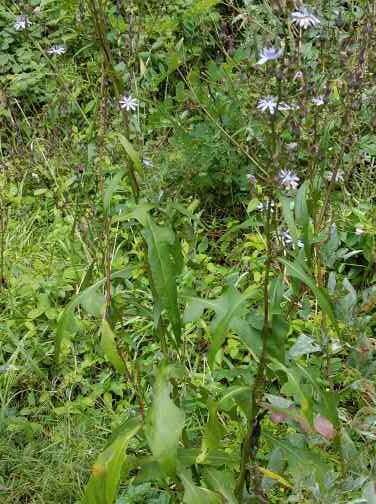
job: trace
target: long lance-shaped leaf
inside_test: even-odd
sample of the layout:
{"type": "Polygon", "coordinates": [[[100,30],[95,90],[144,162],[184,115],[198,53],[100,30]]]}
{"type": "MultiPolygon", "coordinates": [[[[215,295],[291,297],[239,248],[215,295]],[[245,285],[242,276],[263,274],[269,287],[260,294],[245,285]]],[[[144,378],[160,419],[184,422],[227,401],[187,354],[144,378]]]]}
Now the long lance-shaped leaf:
{"type": "Polygon", "coordinates": [[[145,174],[144,173],[143,165],[137,152],[134,148],[133,146],[125,136],[119,133],[116,135],[120,142],[126,152],[126,153],[131,160],[137,172],[141,175],[145,174]]]}
{"type": "Polygon", "coordinates": [[[180,274],[183,264],[180,244],[172,230],[165,226],[160,226],[154,223],[150,215],[143,233],[148,247],[148,260],[154,288],[155,301],[160,311],[165,310],[171,325],[177,345],[180,345],[181,335],[181,318],[178,304],[177,289],[177,276],[180,274]]]}
{"type": "MultiPolygon", "coordinates": [[[[68,337],[69,330],[69,326],[74,316],[74,311],[77,306],[85,302],[85,299],[105,284],[107,278],[103,278],[87,288],[75,296],[73,298],[64,309],[59,318],[56,331],[55,344],[55,360],[57,364],[60,356],[61,346],[64,338],[68,337]]],[[[128,278],[131,274],[134,268],[133,265],[117,272],[115,272],[111,275],[111,279],[120,278],[128,278]]]]}
{"type": "Polygon", "coordinates": [[[116,341],[116,337],[110,326],[108,322],[104,319],[101,326],[101,346],[104,353],[107,358],[119,373],[125,373],[125,365],[118,351],[115,341],[116,341]]]}
{"type": "Polygon", "coordinates": [[[177,462],[177,453],[180,437],[184,426],[185,418],[184,411],[177,407],[170,397],[171,387],[169,380],[172,366],[163,366],[157,373],[153,397],[153,402],[146,421],[145,432],[149,445],[155,459],[166,474],[171,475],[175,473],[177,462]]]}
{"type": "Polygon", "coordinates": [[[323,311],[326,313],[338,332],[338,326],[337,321],[335,317],[333,307],[330,299],[328,295],[324,289],[317,286],[313,278],[305,271],[301,265],[295,262],[293,263],[287,260],[280,258],[279,260],[285,265],[288,273],[293,277],[298,279],[308,286],[316,297],[323,311]]]}
{"type": "Polygon", "coordinates": [[[82,504],[113,504],[116,499],[121,478],[123,466],[127,458],[126,449],[131,438],[134,437],[141,427],[142,423],[140,418],[132,418],[121,430],[121,432],[109,446],[104,451],[98,458],[92,468],[92,474],[86,488],[84,496],[82,500],[82,504]]]}

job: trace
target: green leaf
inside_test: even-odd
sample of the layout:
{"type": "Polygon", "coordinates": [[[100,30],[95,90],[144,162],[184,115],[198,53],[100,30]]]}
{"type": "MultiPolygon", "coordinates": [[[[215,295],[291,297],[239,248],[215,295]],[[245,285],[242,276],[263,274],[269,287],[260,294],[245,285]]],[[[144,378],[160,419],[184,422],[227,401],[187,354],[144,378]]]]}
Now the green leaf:
{"type": "MultiPolygon", "coordinates": [[[[244,293],[240,293],[234,286],[228,286],[219,298],[212,300],[203,299],[192,297],[187,307],[184,318],[185,321],[191,321],[199,317],[205,308],[213,310],[215,314],[210,326],[210,332],[212,339],[212,344],[209,353],[209,363],[212,367],[217,353],[224,341],[226,333],[231,326],[231,323],[240,317],[243,313],[247,299],[253,296],[258,292],[258,288],[254,287],[248,288],[244,293]]],[[[238,327],[238,323],[234,322],[234,327],[238,327]]]]}
{"type": "Polygon", "coordinates": [[[313,451],[303,446],[297,446],[286,440],[282,440],[275,438],[264,432],[263,437],[275,448],[280,448],[286,457],[288,461],[290,471],[297,477],[301,477],[303,474],[307,476],[314,475],[322,488],[326,486],[328,481],[324,478],[327,476],[329,469],[328,465],[323,462],[323,457],[319,454],[317,454],[313,451]]]}
{"type": "Polygon", "coordinates": [[[248,349],[251,353],[253,358],[258,362],[262,351],[262,340],[261,331],[255,328],[246,320],[238,318],[234,318],[231,322],[230,326],[231,328],[242,342],[246,345],[248,349]]]}
{"type": "Polygon", "coordinates": [[[141,202],[125,212],[118,215],[113,216],[113,221],[120,222],[129,220],[134,219],[138,221],[142,226],[146,227],[148,222],[149,215],[149,211],[153,209],[156,206],[145,202],[141,202]]]}
{"type": "Polygon", "coordinates": [[[170,397],[171,387],[168,379],[171,368],[163,366],[158,370],[154,387],[153,402],[146,421],[145,433],[151,450],[155,458],[164,470],[166,474],[173,475],[176,469],[178,445],[184,425],[185,419],[185,415],[183,411],[176,406],[170,397]]]}
{"type": "Polygon", "coordinates": [[[85,311],[89,314],[93,316],[98,318],[102,316],[105,306],[105,298],[102,292],[97,289],[91,288],[93,289],[87,289],[83,292],[80,300],[80,304],[85,311]]]}
{"type": "Polygon", "coordinates": [[[107,321],[104,319],[101,326],[101,346],[103,351],[105,355],[117,371],[122,374],[125,372],[125,366],[123,361],[119,355],[115,342],[116,337],[107,321]]]}
{"type": "Polygon", "coordinates": [[[304,248],[307,257],[310,261],[311,252],[310,241],[310,235],[309,231],[310,227],[310,217],[307,202],[308,198],[309,186],[309,181],[305,181],[299,188],[296,195],[294,208],[295,212],[295,222],[303,228],[304,248]]]}
{"type": "Polygon", "coordinates": [[[177,296],[177,276],[181,273],[183,262],[180,244],[171,228],[156,225],[149,215],[148,221],[143,233],[148,247],[148,260],[153,283],[153,293],[158,311],[165,310],[172,327],[177,345],[180,345],[181,335],[181,320],[177,296]]]}
{"type": "Polygon", "coordinates": [[[104,194],[103,197],[103,203],[104,209],[108,212],[110,208],[110,204],[112,196],[119,190],[120,184],[121,181],[124,175],[121,171],[108,181],[106,181],[104,194]]]}
{"type": "Polygon", "coordinates": [[[282,314],[281,304],[284,294],[285,288],[282,276],[278,276],[271,281],[269,291],[269,295],[270,313],[271,315],[278,314],[282,314]]]}
{"type": "MultiPolygon", "coordinates": [[[[60,355],[62,342],[65,338],[69,338],[73,333],[72,329],[72,325],[74,321],[74,311],[77,306],[81,304],[93,311],[93,307],[87,306],[90,305],[89,299],[93,299],[93,293],[98,291],[99,288],[105,284],[107,278],[103,278],[87,288],[72,298],[72,299],[64,309],[58,320],[55,341],[55,362],[58,363],[60,355]]],[[[111,275],[111,279],[120,278],[128,278],[132,273],[135,267],[131,266],[117,272],[115,272],[111,275]]],[[[96,307],[95,314],[98,311],[96,307]]]]}
{"type": "Polygon", "coordinates": [[[297,339],[293,345],[288,352],[288,357],[292,359],[297,359],[304,355],[309,355],[309,354],[321,351],[321,347],[317,345],[313,338],[305,334],[301,334],[297,339]]]}
{"type": "Polygon", "coordinates": [[[333,307],[329,297],[325,289],[317,286],[313,278],[305,271],[301,265],[297,262],[292,263],[287,260],[280,258],[279,261],[285,265],[288,273],[293,277],[298,279],[308,286],[312,291],[316,297],[322,309],[327,315],[337,330],[338,330],[338,325],[334,313],[333,307]]]}
{"type": "Polygon", "coordinates": [[[126,425],[118,436],[104,451],[98,458],[92,468],[92,474],[86,488],[82,504],[113,504],[116,499],[126,457],[126,449],[131,438],[135,436],[142,424],[140,418],[133,418],[126,425]]]}
{"type": "Polygon", "coordinates": [[[374,481],[369,481],[363,490],[363,497],[366,501],[367,504],[376,504],[376,482],[374,481]]]}
{"type": "Polygon", "coordinates": [[[220,443],[223,438],[224,434],[223,426],[219,421],[217,411],[217,404],[209,400],[208,408],[209,410],[209,415],[207,423],[205,427],[202,439],[202,443],[201,452],[196,461],[197,463],[201,463],[207,458],[208,454],[215,450],[219,447],[220,443]]]}
{"type": "Polygon", "coordinates": [[[224,497],[226,504],[237,504],[238,501],[235,498],[233,491],[235,484],[234,478],[232,474],[224,471],[223,470],[219,471],[212,468],[207,468],[205,472],[204,478],[210,489],[220,494],[224,497]]]}
{"type": "Polygon", "coordinates": [[[126,152],[128,156],[131,160],[137,172],[141,175],[145,174],[144,173],[143,165],[137,152],[127,138],[123,135],[119,133],[115,134],[126,152]]]}
{"type": "Polygon", "coordinates": [[[196,0],[192,5],[188,11],[191,14],[197,16],[197,15],[201,15],[212,8],[213,7],[217,5],[222,0],[196,0]]]}
{"type": "Polygon", "coordinates": [[[312,398],[307,395],[304,390],[300,383],[300,378],[297,374],[296,369],[286,367],[283,363],[276,359],[270,356],[270,361],[273,363],[275,368],[281,370],[285,373],[288,378],[288,382],[289,386],[292,390],[297,399],[300,403],[302,412],[311,423],[313,414],[312,405],[312,398]]]}
{"type": "Polygon", "coordinates": [[[292,200],[284,196],[280,196],[280,201],[281,203],[283,216],[288,227],[290,233],[295,242],[297,241],[298,233],[297,228],[295,222],[293,213],[291,209],[292,200]]]}
{"type": "Polygon", "coordinates": [[[271,332],[267,340],[267,351],[268,355],[277,359],[283,363],[285,359],[285,343],[286,339],[289,329],[289,324],[282,316],[274,315],[272,318],[272,323],[271,332]]]}
{"type": "Polygon", "coordinates": [[[309,222],[309,218],[310,218],[307,204],[309,185],[309,181],[305,181],[299,188],[296,195],[295,200],[295,208],[294,206],[295,214],[295,222],[300,226],[304,227],[308,226],[309,222]]]}
{"type": "MultiPolygon", "coordinates": [[[[213,466],[234,465],[238,464],[238,457],[231,455],[223,450],[216,450],[209,454],[206,458],[200,462],[200,464],[213,466]]],[[[185,466],[189,466],[197,463],[197,458],[201,452],[201,448],[178,448],[178,458],[180,463],[185,466]]]]}
{"type": "Polygon", "coordinates": [[[222,500],[219,495],[205,488],[194,485],[190,476],[187,472],[178,474],[184,486],[185,492],[184,491],[183,503],[188,504],[222,504],[222,500]]]}

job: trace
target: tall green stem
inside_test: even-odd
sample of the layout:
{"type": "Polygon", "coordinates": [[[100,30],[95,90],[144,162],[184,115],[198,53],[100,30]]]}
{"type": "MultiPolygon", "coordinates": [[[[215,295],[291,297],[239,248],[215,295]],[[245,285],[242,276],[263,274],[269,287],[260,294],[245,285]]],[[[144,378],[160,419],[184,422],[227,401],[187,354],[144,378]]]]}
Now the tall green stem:
{"type": "MultiPolygon", "coordinates": [[[[267,205],[265,228],[267,247],[267,256],[265,268],[263,292],[264,296],[264,313],[262,333],[262,350],[256,374],[251,392],[251,404],[247,431],[243,443],[241,456],[240,471],[235,491],[235,494],[240,504],[243,502],[243,498],[244,486],[249,462],[252,457],[254,459],[256,454],[259,434],[260,401],[264,391],[264,379],[267,357],[267,348],[269,337],[271,332],[269,310],[269,292],[270,270],[272,257],[271,242],[271,208],[272,200],[270,196],[267,205]]],[[[254,482],[253,487],[256,494],[259,492],[257,480],[254,476],[254,482]]]]}

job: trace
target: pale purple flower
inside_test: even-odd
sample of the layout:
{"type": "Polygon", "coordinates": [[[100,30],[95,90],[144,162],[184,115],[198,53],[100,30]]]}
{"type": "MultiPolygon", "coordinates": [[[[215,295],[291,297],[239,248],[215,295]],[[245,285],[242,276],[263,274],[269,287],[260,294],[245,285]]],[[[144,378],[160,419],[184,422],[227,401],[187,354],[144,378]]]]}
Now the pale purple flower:
{"type": "Polygon", "coordinates": [[[324,97],[325,96],[321,96],[323,95],[312,98],[312,103],[317,106],[323,106],[325,104],[324,97]]]}
{"type": "Polygon", "coordinates": [[[257,109],[258,109],[262,112],[270,111],[268,112],[273,115],[276,112],[277,108],[277,98],[274,96],[267,96],[267,97],[260,99],[257,105],[257,109]]]}
{"type": "Polygon", "coordinates": [[[279,58],[283,53],[283,49],[281,47],[280,49],[273,47],[266,47],[264,48],[263,48],[260,54],[260,58],[257,63],[258,65],[262,65],[269,61],[275,60],[279,58]]]}
{"type": "Polygon", "coordinates": [[[293,172],[289,170],[281,170],[278,174],[278,180],[281,186],[282,186],[287,190],[293,189],[297,189],[299,182],[299,177],[293,172]]]}
{"type": "Polygon", "coordinates": [[[66,47],[63,45],[53,45],[52,47],[47,50],[47,54],[52,55],[63,55],[66,51],[66,47]]]}
{"type": "Polygon", "coordinates": [[[291,16],[292,18],[292,22],[301,28],[305,29],[319,25],[322,22],[306,7],[302,6],[301,8],[293,12],[291,16]]]}
{"type": "Polygon", "coordinates": [[[20,15],[16,17],[13,27],[14,26],[15,31],[21,31],[26,29],[32,24],[29,19],[27,15],[20,15]]]}
{"type": "Polygon", "coordinates": [[[135,111],[139,105],[139,103],[137,99],[132,97],[131,95],[127,96],[128,95],[124,95],[119,101],[120,108],[125,110],[129,112],[130,111],[135,111]]]}

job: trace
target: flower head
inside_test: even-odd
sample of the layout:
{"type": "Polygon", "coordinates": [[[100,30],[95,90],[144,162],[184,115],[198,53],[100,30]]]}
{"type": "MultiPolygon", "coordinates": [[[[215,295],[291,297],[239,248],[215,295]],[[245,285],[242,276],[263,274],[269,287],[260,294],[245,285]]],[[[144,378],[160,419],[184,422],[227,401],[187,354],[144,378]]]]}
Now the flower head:
{"type": "Polygon", "coordinates": [[[317,106],[321,106],[325,104],[324,98],[325,97],[321,95],[316,97],[315,97],[311,100],[313,104],[317,106]]]}
{"type": "Polygon", "coordinates": [[[356,226],[355,233],[358,237],[359,236],[363,235],[365,232],[363,227],[359,226],[357,228],[356,226]]]}
{"type": "Polygon", "coordinates": [[[317,17],[310,12],[310,10],[305,7],[301,7],[301,8],[293,12],[291,16],[292,18],[292,22],[301,28],[306,29],[320,24],[321,22],[317,17]]]}
{"type": "Polygon", "coordinates": [[[281,186],[288,190],[293,189],[297,189],[299,182],[299,177],[293,172],[289,170],[281,170],[278,174],[278,180],[281,186]]]}
{"type": "Polygon", "coordinates": [[[27,15],[20,15],[16,17],[13,27],[14,26],[15,31],[21,31],[27,29],[31,24],[31,23],[27,15]]]}
{"type": "Polygon", "coordinates": [[[135,111],[137,108],[139,104],[138,100],[134,98],[131,95],[127,96],[125,95],[119,100],[119,104],[121,109],[125,109],[127,111],[135,111]]]}
{"type": "Polygon", "coordinates": [[[63,55],[66,51],[66,47],[63,45],[53,45],[52,47],[47,50],[47,54],[52,55],[63,55]]]}
{"type": "Polygon", "coordinates": [[[257,63],[258,65],[262,65],[269,61],[275,60],[279,58],[282,54],[283,53],[283,49],[278,49],[274,47],[266,47],[264,48],[263,48],[260,54],[260,58],[257,63]]]}
{"type": "Polygon", "coordinates": [[[267,96],[267,97],[260,99],[257,105],[257,109],[261,110],[261,112],[264,112],[269,111],[270,114],[274,114],[276,112],[277,108],[277,98],[273,96],[267,96]]]}

